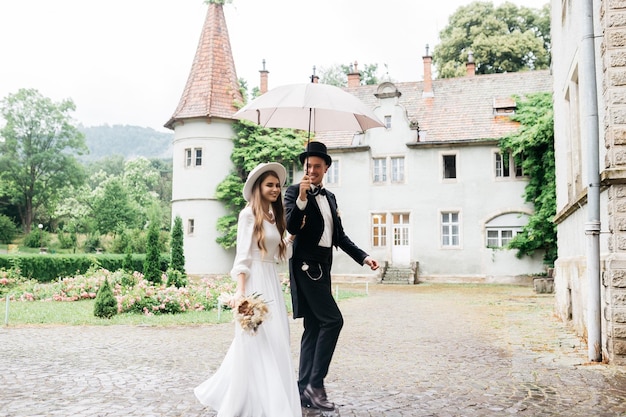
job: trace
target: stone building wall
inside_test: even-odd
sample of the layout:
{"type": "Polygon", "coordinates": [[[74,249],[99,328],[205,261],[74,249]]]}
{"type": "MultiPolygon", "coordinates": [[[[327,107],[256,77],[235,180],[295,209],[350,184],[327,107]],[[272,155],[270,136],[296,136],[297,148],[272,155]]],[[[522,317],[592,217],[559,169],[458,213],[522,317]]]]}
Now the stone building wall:
{"type": "Polygon", "coordinates": [[[595,32],[599,36],[599,29],[604,31],[600,51],[602,66],[601,82],[598,86],[598,93],[601,97],[600,103],[604,103],[604,120],[600,120],[600,126],[604,133],[604,142],[606,153],[602,175],[603,183],[608,189],[608,200],[606,209],[608,216],[608,249],[609,253],[604,262],[605,266],[602,281],[602,291],[603,345],[603,356],[614,364],[626,364],[626,0],[602,0],[599,15],[600,26],[595,32]]]}

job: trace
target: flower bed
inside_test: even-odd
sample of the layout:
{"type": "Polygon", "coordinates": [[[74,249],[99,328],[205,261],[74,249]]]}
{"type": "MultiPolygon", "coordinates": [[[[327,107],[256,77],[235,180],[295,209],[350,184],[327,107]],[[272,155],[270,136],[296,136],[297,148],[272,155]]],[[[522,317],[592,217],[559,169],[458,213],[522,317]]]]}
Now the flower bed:
{"type": "MultiPolygon", "coordinates": [[[[10,300],[22,301],[26,302],[31,301],[71,302],[95,298],[98,290],[107,277],[118,304],[118,313],[130,312],[151,315],[155,314],[180,313],[191,310],[208,310],[217,307],[217,297],[223,292],[233,291],[235,284],[229,276],[218,279],[200,279],[179,288],[162,284],[155,284],[144,279],[143,275],[138,272],[130,273],[120,270],[113,272],[103,269],[90,269],[84,274],[64,278],[48,283],[42,283],[21,277],[19,269],[13,268],[8,270],[0,269],[0,300],[4,300],[8,296],[10,300]]],[[[167,276],[163,275],[163,282],[167,282],[167,276]]]]}

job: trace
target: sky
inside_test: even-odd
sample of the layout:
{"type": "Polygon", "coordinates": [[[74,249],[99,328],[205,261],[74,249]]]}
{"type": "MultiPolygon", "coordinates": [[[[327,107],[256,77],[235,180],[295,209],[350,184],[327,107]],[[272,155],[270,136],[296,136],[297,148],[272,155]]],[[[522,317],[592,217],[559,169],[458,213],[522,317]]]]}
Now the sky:
{"type": "MultiPolygon", "coordinates": [[[[77,107],[72,116],[76,122],[86,126],[128,124],[168,132],[163,126],[174,113],[187,80],[208,7],[202,0],[1,0],[0,5],[0,100],[22,88],[33,88],[56,102],[70,97],[77,107]]],[[[387,74],[395,81],[421,81],[423,77],[423,57],[427,43],[431,52],[439,41],[438,34],[447,25],[449,16],[471,0],[441,0],[434,2],[418,0],[318,0],[305,2],[300,0],[235,0],[224,8],[237,74],[248,82],[250,88],[258,86],[263,59],[269,74],[269,89],[286,84],[308,82],[315,65],[317,71],[337,65],[358,62],[360,66],[378,64],[380,76],[387,74]]],[[[509,0],[515,4],[539,9],[550,0],[509,0]]],[[[501,5],[505,0],[493,0],[494,5],[501,5]]]]}

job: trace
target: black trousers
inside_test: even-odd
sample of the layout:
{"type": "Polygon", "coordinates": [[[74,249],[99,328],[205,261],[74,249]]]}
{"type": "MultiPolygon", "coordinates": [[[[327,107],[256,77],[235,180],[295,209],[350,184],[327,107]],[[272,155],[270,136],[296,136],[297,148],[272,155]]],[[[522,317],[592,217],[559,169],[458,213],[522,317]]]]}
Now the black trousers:
{"type": "Polygon", "coordinates": [[[308,384],[316,388],[324,387],[324,383],[343,323],[343,317],[332,295],[330,268],[330,263],[292,259],[293,273],[297,281],[298,300],[304,319],[304,330],[301,341],[298,384],[301,393],[308,384]],[[309,268],[305,271],[301,270],[304,262],[309,268]]]}

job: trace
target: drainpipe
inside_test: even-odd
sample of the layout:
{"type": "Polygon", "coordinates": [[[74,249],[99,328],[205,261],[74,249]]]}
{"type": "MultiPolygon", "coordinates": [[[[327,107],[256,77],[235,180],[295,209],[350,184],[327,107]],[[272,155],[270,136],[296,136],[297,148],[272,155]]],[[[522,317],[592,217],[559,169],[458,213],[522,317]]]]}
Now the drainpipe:
{"type": "Polygon", "coordinates": [[[588,187],[587,192],[587,221],[585,225],[585,231],[587,242],[587,271],[588,289],[587,312],[588,359],[593,362],[598,362],[602,361],[601,336],[600,252],[599,238],[600,234],[600,190],[599,157],[598,99],[597,94],[595,49],[594,44],[593,0],[583,0],[582,12],[583,18],[579,77],[580,81],[582,126],[583,140],[587,142],[587,149],[588,153],[587,164],[588,187]]]}

